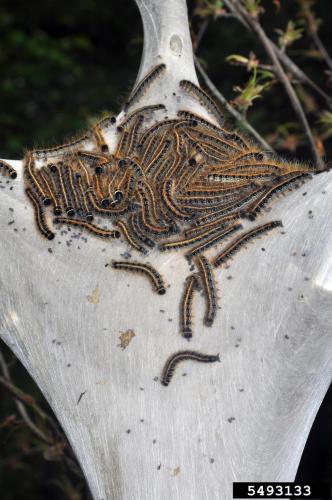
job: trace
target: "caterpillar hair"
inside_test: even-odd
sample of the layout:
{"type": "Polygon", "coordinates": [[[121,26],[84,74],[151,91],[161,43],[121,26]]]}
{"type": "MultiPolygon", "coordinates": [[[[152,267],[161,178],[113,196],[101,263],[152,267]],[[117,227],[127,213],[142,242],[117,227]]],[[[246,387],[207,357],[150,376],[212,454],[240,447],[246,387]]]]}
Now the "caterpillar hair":
{"type": "Polygon", "coordinates": [[[113,230],[109,230],[103,229],[95,225],[90,223],[83,220],[74,219],[63,217],[57,217],[52,221],[56,224],[66,224],[75,226],[84,229],[98,237],[103,238],[111,239],[116,238],[120,238],[121,234],[119,231],[113,230]]]}
{"type": "Polygon", "coordinates": [[[218,243],[219,243],[226,238],[228,238],[231,234],[240,229],[242,229],[242,224],[236,223],[219,232],[212,235],[209,239],[204,241],[189,251],[186,255],[187,258],[190,259],[195,256],[218,243]]]}
{"type": "Polygon", "coordinates": [[[120,261],[112,260],[112,267],[115,269],[125,270],[133,272],[140,272],[147,276],[151,282],[152,286],[159,295],[164,295],[166,292],[166,287],[163,279],[159,272],[155,268],[150,265],[137,262],[124,261],[120,261]]]}
{"type": "Polygon", "coordinates": [[[224,116],[217,105],[209,95],[204,92],[201,88],[197,86],[193,83],[187,80],[181,80],[180,83],[180,87],[184,90],[190,93],[203,105],[212,113],[220,124],[223,124],[224,120],[224,116]]]}
{"type": "Polygon", "coordinates": [[[156,80],[166,69],[166,64],[160,64],[152,69],[143,79],[133,90],[131,94],[124,107],[125,111],[127,110],[140,99],[152,82],[156,80]]]}
{"type": "Polygon", "coordinates": [[[212,267],[210,263],[207,258],[203,255],[196,257],[196,263],[200,274],[204,289],[204,293],[206,298],[207,305],[205,314],[204,319],[204,324],[210,327],[213,323],[216,315],[217,307],[217,297],[216,286],[212,267]]]}
{"type": "Polygon", "coordinates": [[[120,230],[125,239],[133,248],[142,253],[146,255],[147,251],[140,243],[136,241],[134,233],[131,228],[130,225],[123,221],[119,220],[118,220],[113,223],[120,229],[120,230]]]}
{"type": "Polygon", "coordinates": [[[37,226],[40,232],[43,236],[49,240],[55,239],[54,238],[54,234],[49,228],[47,225],[42,207],[39,200],[33,191],[29,188],[28,187],[25,191],[30,200],[31,200],[35,210],[35,214],[37,226]]]}
{"type": "Polygon", "coordinates": [[[164,366],[161,377],[161,385],[168,386],[170,382],[176,368],[179,363],[186,360],[191,360],[205,363],[220,362],[219,354],[215,355],[209,355],[205,354],[195,351],[188,350],[184,350],[173,354],[168,358],[164,366]]]}
{"type": "Polygon", "coordinates": [[[233,241],[219,254],[214,258],[213,263],[214,267],[217,267],[224,263],[229,259],[245,244],[249,241],[256,237],[277,227],[282,227],[282,221],[273,221],[262,225],[258,226],[247,232],[241,235],[233,241]]]}
{"type": "Polygon", "coordinates": [[[192,330],[192,312],[194,293],[197,288],[197,276],[192,273],[186,281],[181,301],[180,308],[180,316],[181,332],[184,338],[188,339],[192,338],[193,333],[192,330]]]}

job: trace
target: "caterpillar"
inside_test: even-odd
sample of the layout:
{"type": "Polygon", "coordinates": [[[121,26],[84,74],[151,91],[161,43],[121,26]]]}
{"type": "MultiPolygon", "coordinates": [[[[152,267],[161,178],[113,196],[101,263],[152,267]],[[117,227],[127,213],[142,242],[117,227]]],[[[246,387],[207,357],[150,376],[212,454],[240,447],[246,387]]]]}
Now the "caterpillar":
{"type": "Polygon", "coordinates": [[[238,143],[242,148],[249,149],[250,147],[248,143],[242,135],[233,131],[229,132],[219,126],[217,126],[205,119],[187,110],[179,110],[176,116],[183,117],[188,120],[191,120],[191,123],[197,126],[201,125],[201,126],[205,127],[211,131],[215,132],[217,136],[221,135],[229,140],[232,140],[238,143]]]}
{"type": "Polygon", "coordinates": [[[55,235],[49,228],[47,225],[45,218],[44,213],[38,198],[37,197],[33,191],[29,188],[28,187],[25,191],[27,195],[31,201],[35,209],[35,214],[37,226],[40,232],[43,236],[49,240],[50,240],[54,239],[55,235]]]}
{"type": "Polygon", "coordinates": [[[224,116],[217,105],[209,95],[204,92],[201,88],[197,86],[193,83],[187,80],[180,80],[180,87],[184,90],[192,94],[202,104],[213,114],[219,123],[219,124],[223,124],[224,120],[224,116]]]}
{"type": "Polygon", "coordinates": [[[98,147],[100,151],[104,153],[109,151],[109,148],[106,142],[102,132],[98,126],[97,125],[94,129],[94,136],[97,146],[98,147]]]}
{"type": "Polygon", "coordinates": [[[94,218],[92,211],[90,209],[83,187],[81,174],[77,173],[75,176],[75,183],[77,183],[80,201],[81,205],[83,209],[83,214],[87,222],[92,222],[94,218]]]}
{"type": "Polygon", "coordinates": [[[156,292],[160,295],[164,295],[166,292],[166,288],[165,283],[162,277],[158,271],[150,265],[137,262],[124,261],[120,261],[112,260],[112,267],[115,269],[125,270],[133,272],[141,272],[148,277],[152,285],[156,292]]]}
{"type": "Polygon", "coordinates": [[[128,156],[134,152],[135,152],[138,143],[139,137],[139,131],[142,125],[144,120],[144,116],[140,114],[134,119],[133,124],[129,130],[129,134],[127,143],[126,148],[126,156],[128,156]]]}
{"type": "Polygon", "coordinates": [[[203,232],[197,235],[192,236],[192,237],[180,240],[173,240],[175,241],[161,243],[158,247],[159,251],[164,252],[164,251],[175,250],[189,246],[211,237],[215,232],[220,232],[220,226],[215,228],[208,228],[203,232]]]}
{"type": "Polygon", "coordinates": [[[117,221],[113,223],[118,227],[120,228],[122,234],[126,240],[133,248],[142,253],[145,254],[147,253],[146,249],[139,243],[135,240],[135,237],[128,224],[127,225],[124,221],[118,220],[117,221]]]}
{"type": "Polygon", "coordinates": [[[140,98],[145,92],[149,85],[161,75],[166,69],[166,64],[160,64],[152,69],[143,79],[133,90],[129,98],[125,104],[124,109],[126,110],[139,100],[140,98]]]}
{"type": "Polygon", "coordinates": [[[130,218],[131,227],[134,234],[137,239],[150,248],[154,248],[155,244],[153,240],[150,239],[143,234],[138,215],[136,214],[132,214],[130,218]]]}
{"type": "MultiPolygon", "coordinates": [[[[40,169],[38,173],[43,183],[46,188],[50,198],[55,210],[59,207],[58,201],[56,195],[51,186],[51,184],[50,180],[47,176],[48,172],[47,173],[46,169],[40,169]]],[[[60,211],[61,213],[61,209],[60,207],[60,211]]],[[[45,206],[45,201],[44,204],[45,206]]]]}
{"type": "Polygon", "coordinates": [[[214,267],[217,267],[226,262],[230,258],[246,243],[252,239],[260,235],[277,227],[282,227],[282,221],[273,221],[262,225],[258,226],[247,232],[241,235],[233,241],[219,254],[214,258],[213,263],[214,267]]]}
{"type": "Polygon", "coordinates": [[[71,142],[60,145],[52,148],[40,149],[35,149],[30,153],[34,159],[40,159],[53,158],[65,153],[75,151],[81,145],[92,138],[92,132],[88,131],[87,133],[75,140],[71,142]]]}
{"type": "Polygon", "coordinates": [[[201,353],[196,351],[188,350],[184,350],[173,354],[168,358],[166,362],[162,371],[161,380],[161,385],[168,386],[170,382],[176,368],[179,363],[186,360],[191,360],[205,363],[220,362],[219,354],[215,355],[210,355],[201,353]]]}
{"type": "Polygon", "coordinates": [[[148,105],[137,109],[127,116],[124,121],[121,122],[121,127],[125,128],[126,126],[130,124],[130,123],[136,116],[140,114],[144,115],[153,112],[153,111],[164,110],[166,109],[165,105],[161,104],[158,104],[154,105],[148,105]]]}
{"type": "Polygon", "coordinates": [[[192,327],[192,309],[194,293],[195,289],[197,289],[197,276],[192,273],[186,281],[184,290],[181,301],[180,308],[180,316],[181,332],[184,338],[189,339],[193,336],[192,327]]]}
{"type": "Polygon", "coordinates": [[[284,179],[280,180],[267,191],[262,194],[255,202],[247,207],[247,216],[250,220],[255,217],[255,213],[260,211],[271,199],[273,196],[293,187],[295,187],[297,182],[306,178],[311,179],[311,174],[307,173],[293,175],[284,179]]]}
{"type": "Polygon", "coordinates": [[[25,170],[26,176],[28,180],[32,185],[32,186],[37,193],[38,198],[40,198],[44,206],[49,206],[52,202],[51,198],[46,194],[44,186],[42,184],[42,180],[40,183],[40,179],[34,167],[34,161],[31,155],[28,155],[26,159],[25,166],[25,170]]]}
{"type": "Polygon", "coordinates": [[[216,315],[217,307],[217,297],[215,280],[213,274],[213,270],[211,264],[205,256],[201,255],[195,259],[202,281],[207,304],[204,320],[204,325],[211,327],[214,321],[216,315]]]}
{"type": "Polygon", "coordinates": [[[66,224],[71,225],[85,229],[95,235],[102,238],[120,238],[121,234],[119,231],[113,230],[109,230],[103,229],[95,225],[90,223],[83,220],[74,219],[63,217],[57,217],[52,221],[56,224],[66,224]]]}
{"type": "Polygon", "coordinates": [[[234,232],[240,229],[242,229],[242,225],[238,223],[235,223],[222,231],[215,234],[208,239],[199,244],[188,252],[186,254],[187,259],[191,260],[190,259],[195,256],[209,248],[224,239],[230,236],[234,232]]]}

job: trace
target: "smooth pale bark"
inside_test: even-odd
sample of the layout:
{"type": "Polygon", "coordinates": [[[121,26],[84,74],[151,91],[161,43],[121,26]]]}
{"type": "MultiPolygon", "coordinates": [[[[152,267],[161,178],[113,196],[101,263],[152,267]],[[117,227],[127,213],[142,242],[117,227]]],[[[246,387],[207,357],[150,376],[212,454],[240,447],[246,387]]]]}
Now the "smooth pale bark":
{"type": "MultiPolygon", "coordinates": [[[[34,226],[32,206],[24,195],[21,162],[11,162],[18,171],[18,179],[7,185],[2,178],[0,194],[0,336],[20,359],[38,384],[57,415],[77,455],[96,500],[232,499],[232,481],[293,481],[309,430],[331,380],[332,366],[331,305],[332,283],[332,174],[327,173],[317,176],[301,188],[274,203],[272,209],[247,227],[281,218],[285,227],[251,244],[236,257],[229,268],[217,271],[221,309],[213,328],[203,327],[204,301],[198,298],[195,316],[195,334],[190,345],[179,336],[178,313],[183,282],[190,269],[182,253],[151,253],[144,260],[132,251],[133,258],[150,262],[160,270],[170,285],[165,296],[157,296],[143,277],[118,272],[105,265],[128,249],[124,242],[107,243],[83,234],[75,239],[76,230],[58,233],[52,242],[44,241],[34,226]],[[187,348],[212,354],[220,353],[221,362],[209,365],[187,362],[179,366],[169,387],[162,387],[158,379],[165,360],[172,353],[187,348]],[[119,346],[121,333],[133,329],[135,335],[125,350],[119,346]]],[[[177,109],[186,107],[201,112],[195,102],[176,95],[180,78],[195,79],[184,0],[137,0],[144,20],[145,40],[139,79],[159,61],[167,63],[166,77],[149,90],[140,103],[165,102],[172,117],[177,109]]]]}

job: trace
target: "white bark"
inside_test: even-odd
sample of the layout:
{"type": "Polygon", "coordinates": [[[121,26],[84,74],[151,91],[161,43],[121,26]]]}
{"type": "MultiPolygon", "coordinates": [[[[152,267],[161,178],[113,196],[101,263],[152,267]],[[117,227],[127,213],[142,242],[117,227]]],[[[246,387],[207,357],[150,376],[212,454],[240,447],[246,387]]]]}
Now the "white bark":
{"type": "MultiPolygon", "coordinates": [[[[331,380],[332,369],[331,304],[332,282],[332,173],[321,174],[297,191],[275,203],[271,211],[260,218],[260,222],[282,218],[285,234],[278,231],[250,245],[236,257],[229,269],[218,271],[221,309],[213,328],[202,327],[203,299],[199,299],[195,320],[195,334],[189,348],[213,354],[220,352],[221,364],[204,365],[187,362],[179,366],[169,387],[164,388],[157,379],[169,354],[188,347],[178,332],[178,304],[189,265],[180,253],[160,254],[154,251],[146,258],[164,274],[170,286],[165,296],[154,295],[142,276],[124,275],[104,266],[126,250],[123,242],[108,244],[83,234],[81,238],[72,238],[76,231],[56,236],[52,242],[45,242],[34,228],[32,207],[24,195],[21,162],[11,162],[18,171],[18,178],[0,190],[0,288],[0,335],[27,368],[49,401],[73,446],[96,500],[232,499],[232,481],[293,481],[310,427],[331,380]],[[124,351],[119,346],[119,335],[131,328],[136,334],[124,351]]],[[[154,85],[139,105],[157,100],[175,108],[184,105],[171,97],[179,79],[195,79],[184,0],[138,0],[145,27],[144,51],[138,80],[159,61],[167,64],[167,74],[160,84],[157,97],[154,85]],[[182,40],[181,57],[170,48],[170,41],[182,40]]]]}

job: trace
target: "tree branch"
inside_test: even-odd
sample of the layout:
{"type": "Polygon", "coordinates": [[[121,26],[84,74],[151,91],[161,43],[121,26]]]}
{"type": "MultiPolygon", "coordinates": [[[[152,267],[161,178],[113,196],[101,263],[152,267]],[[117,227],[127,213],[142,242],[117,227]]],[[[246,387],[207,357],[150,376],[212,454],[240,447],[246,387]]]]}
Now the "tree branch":
{"type": "Polygon", "coordinates": [[[332,69],[332,60],[325,48],[317,32],[318,31],[313,31],[311,34],[313,40],[317,48],[325,62],[329,68],[330,69],[332,69]]]}
{"type": "MultiPolygon", "coordinates": [[[[317,85],[296,63],[271,40],[269,39],[279,59],[286,69],[288,71],[302,83],[307,85],[324,99],[329,108],[332,108],[332,98],[317,85]]],[[[237,11],[232,3],[232,0],[224,0],[224,2],[227,7],[232,13],[235,18],[248,30],[252,32],[253,30],[240,13],[237,11]]]]}
{"type": "Polygon", "coordinates": [[[260,144],[266,149],[273,152],[272,148],[264,139],[250,124],[243,115],[231,106],[221,92],[217,89],[204,70],[197,57],[198,56],[194,56],[196,68],[197,68],[205,83],[211,92],[232,117],[251,133],[260,144]]]}
{"type": "Polygon", "coordinates": [[[304,111],[298,97],[293,88],[291,83],[284,70],[277,56],[272,43],[267,36],[258,20],[249,13],[238,0],[232,0],[234,5],[259,38],[266,52],[270,58],[275,68],[275,72],[283,86],[290,100],[294,110],[297,115],[300,122],[301,122],[309,143],[318,168],[318,169],[322,169],[324,165],[317,148],[304,111]]]}
{"type": "MultiPolygon", "coordinates": [[[[34,424],[29,415],[23,402],[16,397],[14,397],[15,403],[20,414],[23,420],[33,433],[42,440],[49,444],[53,441],[45,435],[46,434],[34,424]]],[[[12,383],[11,380],[9,369],[0,347],[0,364],[1,370],[5,379],[10,383],[12,383]]]]}

